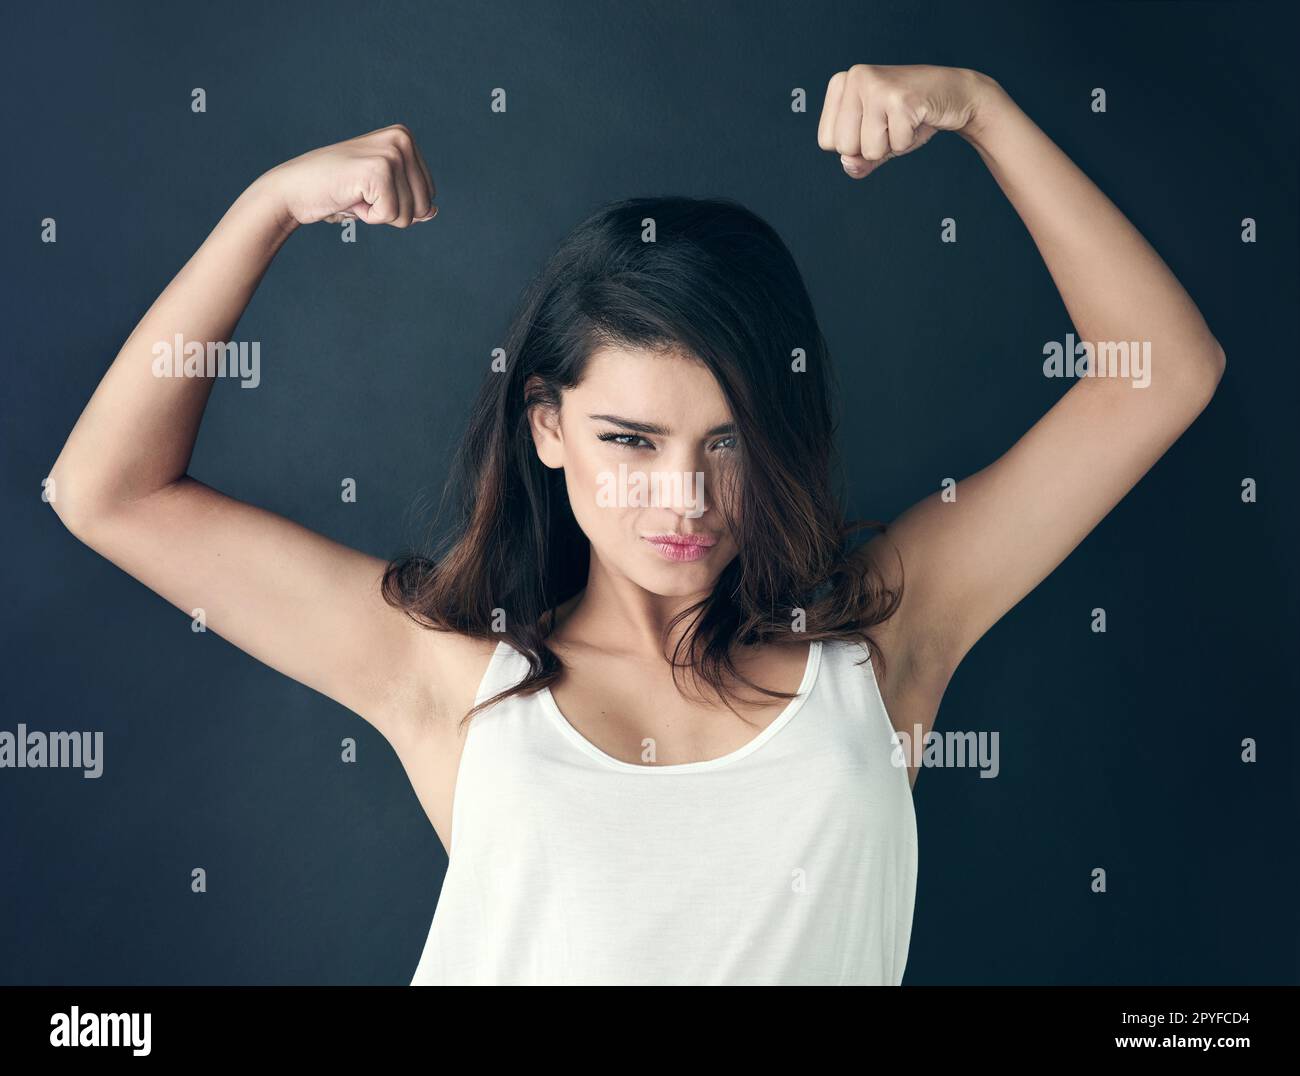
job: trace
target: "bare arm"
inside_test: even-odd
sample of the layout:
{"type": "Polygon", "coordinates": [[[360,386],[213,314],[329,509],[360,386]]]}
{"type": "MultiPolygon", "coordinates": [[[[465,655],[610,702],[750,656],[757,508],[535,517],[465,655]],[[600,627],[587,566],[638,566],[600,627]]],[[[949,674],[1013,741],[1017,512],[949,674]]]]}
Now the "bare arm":
{"type": "Polygon", "coordinates": [[[928,67],[886,67],[843,73],[832,80],[819,138],[822,148],[840,152],[849,175],[860,179],[888,160],[921,146],[937,130],[956,130],[974,146],[1031,233],[1082,341],[1149,343],[1150,382],[1143,388],[1132,375],[1081,377],[1041,419],[995,462],[958,483],[952,501],[937,493],[909,508],[867,547],[893,579],[895,550],[903,560],[907,587],[899,614],[909,653],[921,654],[943,680],[980,637],[1069,554],[1156,462],[1208,404],[1225,367],[1224,353],[1189,296],[1153,249],[1117,208],[1019,108],[995,81],[971,71],[928,67]]]}
{"type": "Polygon", "coordinates": [[[432,216],[433,182],[406,129],[397,126],[306,154],[264,174],[240,196],[134,329],[86,406],[52,469],[52,505],[71,533],[188,614],[201,608],[209,627],[249,654],[359,713],[391,738],[401,715],[428,703],[437,663],[450,647],[383,602],[378,587],[385,563],[329,540],[268,511],[232,499],[186,475],[213,378],[206,376],[158,376],[156,344],[173,345],[178,334],[185,342],[229,342],[250,298],[277,251],[300,224],[351,216],[370,224],[407,225],[432,216]]]}

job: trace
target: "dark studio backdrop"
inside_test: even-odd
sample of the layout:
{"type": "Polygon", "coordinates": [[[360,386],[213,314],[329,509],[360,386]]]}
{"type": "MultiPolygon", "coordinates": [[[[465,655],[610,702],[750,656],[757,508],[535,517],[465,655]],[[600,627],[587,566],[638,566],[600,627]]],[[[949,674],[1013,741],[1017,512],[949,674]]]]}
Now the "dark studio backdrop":
{"type": "Polygon", "coordinates": [[[1069,559],[976,644],[951,682],[935,728],[999,732],[1001,771],[923,769],[916,784],[921,869],[906,984],[1297,982],[1296,750],[1297,170],[1294,32],[1280,9],[1255,5],[566,3],[34,5],[10,9],[4,51],[5,168],[4,615],[3,729],[103,730],[104,776],[91,781],[72,770],[0,770],[0,981],[33,984],[408,983],[425,940],[447,860],[391,748],[363,719],[236,651],[74,539],[41,499],[41,484],[86,400],[136,322],[251,179],[288,157],[401,120],[413,128],[439,186],[437,221],[408,231],[360,226],[351,246],[327,223],[301,229],[276,258],[235,337],[262,342],[262,385],[216,384],[190,472],[205,482],[377,556],[391,556],[422,531],[421,505],[436,500],[473,394],[522,288],[563,234],[601,201],[642,193],[733,196],[770,221],[796,254],[843,382],[841,442],[853,516],[885,519],[1001,455],[1071,385],[1042,376],[1042,346],[1073,329],[1029,236],[971,146],[951,134],[855,183],[815,141],[826,80],[852,63],[937,63],[988,72],[1137,225],[1183,282],[1228,354],[1227,374],[1209,408],[1069,559]],[[940,243],[942,218],[957,220],[958,243],[940,243]],[[358,762],[340,761],[343,738],[357,738],[358,762]],[[191,893],[193,868],[207,870],[208,893],[191,893]],[[495,87],[507,89],[507,113],[489,109],[495,87]],[[57,243],[41,242],[43,218],[57,220],[57,243]],[[1245,217],[1257,221],[1257,243],[1241,242],[1245,217]],[[791,111],[793,89],[807,90],[807,112],[791,111]],[[207,112],[191,111],[193,88],[206,90],[207,112]]]}

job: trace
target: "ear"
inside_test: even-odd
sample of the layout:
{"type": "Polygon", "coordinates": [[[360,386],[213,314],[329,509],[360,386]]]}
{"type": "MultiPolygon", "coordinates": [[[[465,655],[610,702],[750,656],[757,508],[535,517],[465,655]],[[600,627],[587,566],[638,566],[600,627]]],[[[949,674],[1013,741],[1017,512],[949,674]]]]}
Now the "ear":
{"type": "Polygon", "coordinates": [[[548,468],[557,469],[563,467],[564,447],[558,408],[541,403],[534,403],[528,407],[527,415],[533,440],[539,459],[548,468]]]}

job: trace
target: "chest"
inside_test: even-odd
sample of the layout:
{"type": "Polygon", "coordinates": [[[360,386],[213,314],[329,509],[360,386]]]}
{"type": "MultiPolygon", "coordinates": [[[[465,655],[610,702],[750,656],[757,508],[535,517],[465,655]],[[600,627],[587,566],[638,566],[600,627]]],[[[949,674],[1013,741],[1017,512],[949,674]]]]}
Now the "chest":
{"type": "Polygon", "coordinates": [[[484,853],[513,864],[545,861],[548,886],[582,877],[586,886],[609,886],[616,875],[635,888],[655,879],[668,884],[686,875],[713,878],[722,863],[730,864],[727,875],[742,887],[777,884],[797,867],[829,874],[840,861],[893,853],[915,837],[906,773],[894,765],[887,734],[870,726],[871,715],[815,705],[802,709],[782,731],[753,751],[719,761],[714,767],[689,766],[676,770],[646,765],[614,765],[582,749],[537,713],[522,707],[500,722],[485,722],[470,740],[463,763],[457,826],[463,827],[459,854],[471,859],[484,853]]]}
{"type": "MultiPolygon", "coordinates": [[[[562,719],[589,743],[616,760],[639,765],[678,765],[716,759],[741,749],[786,712],[793,699],[765,695],[740,683],[732,683],[731,709],[719,701],[702,680],[681,669],[677,683],[663,662],[652,664],[631,659],[567,661],[565,676],[549,689],[550,698],[562,719]]],[[[770,652],[739,664],[741,671],[761,688],[795,693],[803,680],[809,653],[807,645],[770,652]]]]}

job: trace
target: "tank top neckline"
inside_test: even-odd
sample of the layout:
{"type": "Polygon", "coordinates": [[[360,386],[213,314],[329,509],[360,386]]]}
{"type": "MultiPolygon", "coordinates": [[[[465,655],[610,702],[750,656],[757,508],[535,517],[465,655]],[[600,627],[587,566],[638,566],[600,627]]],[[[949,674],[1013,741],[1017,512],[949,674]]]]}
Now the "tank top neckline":
{"type": "MultiPolygon", "coordinates": [[[[683,774],[713,770],[735,763],[757,751],[792,721],[811,695],[817,681],[823,658],[823,641],[814,639],[810,644],[803,676],[795,696],[778,715],[754,737],[737,749],[715,758],[684,763],[658,765],[630,763],[611,756],[582,735],[563,714],[548,686],[537,690],[536,695],[543,709],[563,736],[584,753],[606,767],[624,772],[651,775],[683,774]]],[[[504,639],[499,646],[509,646],[504,639]]]]}

